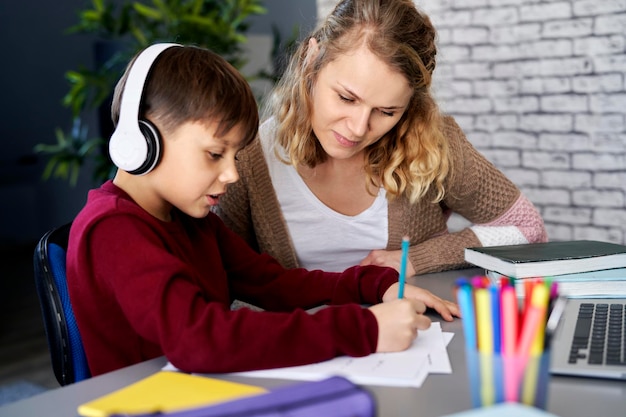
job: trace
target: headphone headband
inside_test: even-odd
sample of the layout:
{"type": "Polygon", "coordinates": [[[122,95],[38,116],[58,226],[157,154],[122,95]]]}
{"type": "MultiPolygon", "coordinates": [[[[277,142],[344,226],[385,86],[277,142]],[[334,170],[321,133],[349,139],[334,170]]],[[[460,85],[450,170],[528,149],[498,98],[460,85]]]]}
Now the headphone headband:
{"type": "Polygon", "coordinates": [[[154,168],[160,156],[160,141],[152,145],[140,127],[140,123],[146,123],[139,120],[139,114],[142,96],[148,74],[155,60],[163,51],[172,47],[179,47],[183,46],[175,43],[162,43],[149,46],[137,56],[129,71],[121,98],[119,120],[116,128],[111,137],[109,144],[109,152],[112,160],[117,167],[132,174],[145,174],[154,168]],[[149,148],[156,145],[156,149],[149,148]]]}

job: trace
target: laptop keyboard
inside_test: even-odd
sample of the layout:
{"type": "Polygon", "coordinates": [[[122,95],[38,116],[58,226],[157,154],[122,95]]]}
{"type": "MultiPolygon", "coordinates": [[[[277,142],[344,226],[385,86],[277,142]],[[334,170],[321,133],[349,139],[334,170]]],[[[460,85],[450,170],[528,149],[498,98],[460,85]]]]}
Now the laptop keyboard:
{"type": "Polygon", "coordinates": [[[579,308],[576,326],[570,352],[569,363],[574,364],[581,360],[591,365],[619,365],[626,366],[626,304],[607,302],[609,303],[582,303],[579,308]]]}

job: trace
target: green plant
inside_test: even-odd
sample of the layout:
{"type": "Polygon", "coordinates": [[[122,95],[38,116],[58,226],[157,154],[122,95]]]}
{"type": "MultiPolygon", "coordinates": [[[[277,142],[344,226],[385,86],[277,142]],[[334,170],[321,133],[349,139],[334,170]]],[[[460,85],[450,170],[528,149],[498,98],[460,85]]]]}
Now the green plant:
{"type": "Polygon", "coordinates": [[[93,179],[99,183],[111,177],[115,169],[104,149],[108,138],[103,132],[95,133],[84,122],[87,115],[107,103],[126,63],[140,50],[154,42],[175,42],[206,47],[221,55],[237,68],[241,68],[246,62],[241,46],[247,41],[248,17],[267,13],[260,0],[157,0],[131,1],[91,0],[90,7],[79,12],[79,23],[67,29],[70,34],[94,34],[98,40],[116,43],[116,51],[97,64],[93,69],[83,66],[76,70],[67,71],[65,75],[70,87],[62,101],[63,105],[71,110],[71,127],[68,132],[57,127],[55,144],[38,144],[35,148],[36,152],[51,156],[43,173],[44,179],[55,177],[63,178],[75,185],[82,167],[89,159],[94,161],[93,179]]]}

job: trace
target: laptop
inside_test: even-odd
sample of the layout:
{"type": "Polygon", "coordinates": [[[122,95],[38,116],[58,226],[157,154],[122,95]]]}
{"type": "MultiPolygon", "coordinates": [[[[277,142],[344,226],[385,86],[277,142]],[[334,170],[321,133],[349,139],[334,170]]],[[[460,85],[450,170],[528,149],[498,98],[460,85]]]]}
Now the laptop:
{"type": "Polygon", "coordinates": [[[557,299],[547,324],[546,333],[550,338],[551,342],[550,373],[557,375],[563,375],[626,380],[626,297],[614,298],[563,298],[557,299]]]}

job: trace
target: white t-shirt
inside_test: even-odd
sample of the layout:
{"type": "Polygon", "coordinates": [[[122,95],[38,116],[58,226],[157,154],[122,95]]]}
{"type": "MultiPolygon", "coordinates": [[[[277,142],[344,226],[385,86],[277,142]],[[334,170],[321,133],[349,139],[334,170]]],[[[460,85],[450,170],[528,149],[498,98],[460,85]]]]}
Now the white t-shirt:
{"type": "Polygon", "coordinates": [[[272,181],[300,265],[307,269],[321,269],[327,271],[340,272],[361,262],[372,249],[386,249],[388,238],[388,208],[385,190],[381,187],[373,204],[366,210],[355,216],[347,216],[333,210],[320,201],[308,187],[292,165],[285,164],[276,157],[271,140],[261,135],[261,141],[272,181]]]}

